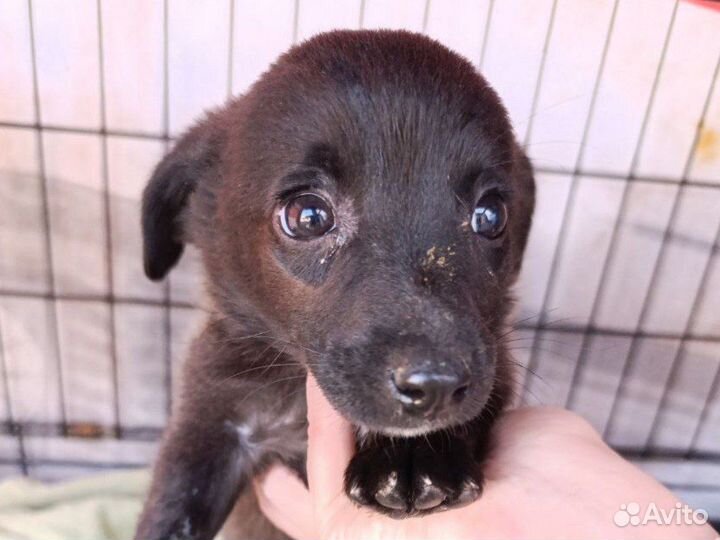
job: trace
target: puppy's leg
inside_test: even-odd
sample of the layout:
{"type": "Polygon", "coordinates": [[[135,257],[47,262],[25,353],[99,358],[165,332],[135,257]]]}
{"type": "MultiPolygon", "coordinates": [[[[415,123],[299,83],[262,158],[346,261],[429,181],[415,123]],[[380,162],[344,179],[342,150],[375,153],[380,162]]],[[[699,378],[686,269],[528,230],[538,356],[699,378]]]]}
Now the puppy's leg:
{"type": "Polygon", "coordinates": [[[240,491],[247,483],[251,470],[250,460],[246,449],[241,446],[238,434],[231,424],[216,416],[199,418],[194,415],[180,415],[167,435],[155,467],[152,487],[138,526],[135,540],[165,540],[171,538],[181,540],[211,540],[222,525],[240,491]]]}
{"type": "Polygon", "coordinates": [[[243,349],[232,343],[215,329],[209,327],[195,342],[185,368],[185,387],[180,408],[171,423],[155,465],[152,486],[139,523],[135,540],[211,540],[218,532],[242,490],[246,487],[251,477],[272,461],[282,461],[291,465],[303,457],[306,443],[304,392],[297,391],[303,389],[304,373],[291,376],[272,367],[271,360],[279,358],[275,352],[266,358],[258,350],[268,350],[265,344],[255,347],[248,340],[242,341],[243,349]],[[264,375],[250,378],[249,373],[264,375]]]}
{"type": "Polygon", "coordinates": [[[383,513],[399,518],[439,511],[468,504],[479,497],[483,482],[482,465],[487,449],[489,422],[477,420],[456,429],[457,434],[442,432],[411,438],[390,438],[383,436],[375,436],[362,443],[357,453],[346,470],[345,487],[348,496],[358,504],[371,507],[383,513]]]}

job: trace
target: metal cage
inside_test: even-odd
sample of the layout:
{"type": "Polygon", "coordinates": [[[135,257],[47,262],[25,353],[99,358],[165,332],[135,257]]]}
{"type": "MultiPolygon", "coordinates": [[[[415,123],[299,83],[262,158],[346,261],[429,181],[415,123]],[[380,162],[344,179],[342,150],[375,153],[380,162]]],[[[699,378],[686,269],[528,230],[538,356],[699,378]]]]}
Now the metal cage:
{"type": "Polygon", "coordinates": [[[245,89],[281,50],[319,31],[342,27],[402,27],[427,33],[470,57],[506,101],[518,133],[534,161],[539,187],[538,208],[518,292],[520,303],[512,349],[524,368],[523,401],[567,406],[586,416],[614,447],[658,477],[691,504],[720,516],[720,137],[720,13],[694,2],[675,0],[448,0],[275,0],[269,1],[115,0],[4,0],[0,6],[0,301],[0,477],[21,474],[47,479],[63,478],[94,470],[146,466],[169,413],[183,353],[201,313],[197,255],[191,251],[163,285],[150,284],[141,274],[138,195],[150,170],[171,142],[201,110],[245,89]]]}

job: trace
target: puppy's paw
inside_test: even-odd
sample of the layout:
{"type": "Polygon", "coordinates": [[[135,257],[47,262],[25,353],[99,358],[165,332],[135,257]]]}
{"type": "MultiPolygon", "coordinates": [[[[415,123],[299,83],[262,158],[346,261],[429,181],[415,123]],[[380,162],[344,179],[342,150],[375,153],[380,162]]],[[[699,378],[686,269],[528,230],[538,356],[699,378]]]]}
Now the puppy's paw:
{"type": "Polygon", "coordinates": [[[479,465],[473,460],[462,441],[457,441],[457,447],[437,452],[426,441],[415,440],[399,442],[387,440],[386,444],[378,445],[363,449],[353,458],[345,474],[345,486],[348,496],[359,505],[370,507],[396,518],[400,518],[440,511],[468,504],[477,499],[481,492],[482,478],[479,465]]]}

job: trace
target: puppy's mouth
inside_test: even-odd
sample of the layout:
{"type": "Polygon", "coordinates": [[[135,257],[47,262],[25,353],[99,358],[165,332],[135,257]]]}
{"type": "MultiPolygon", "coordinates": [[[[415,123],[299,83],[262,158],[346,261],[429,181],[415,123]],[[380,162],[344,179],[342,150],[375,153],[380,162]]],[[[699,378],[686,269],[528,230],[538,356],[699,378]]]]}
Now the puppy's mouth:
{"type": "Polygon", "coordinates": [[[374,429],[368,426],[360,424],[356,426],[358,437],[366,437],[374,434],[383,435],[390,437],[403,438],[412,438],[426,435],[435,431],[438,431],[443,428],[434,429],[426,427],[406,428],[386,427],[378,429],[374,429]]]}
{"type": "Polygon", "coordinates": [[[356,422],[358,429],[365,433],[374,433],[392,437],[409,438],[426,435],[437,431],[450,430],[482,415],[489,400],[489,393],[483,396],[474,398],[472,403],[429,417],[418,417],[401,410],[397,411],[388,421],[374,423],[356,422]]]}
{"type": "Polygon", "coordinates": [[[426,419],[414,421],[411,419],[404,418],[396,423],[369,423],[350,420],[356,427],[359,435],[367,435],[374,434],[397,438],[412,438],[427,435],[438,431],[451,430],[455,427],[463,424],[483,414],[484,410],[484,406],[479,408],[478,414],[466,414],[451,416],[440,418],[426,419]]]}
{"type": "Polygon", "coordinates": [[[374,434],[398,438],[413,438],[444,430],[450,430],[482,415],[486,412],[494,387],[494,373],[487,376],[473,377],[460,383],[453,379],[447,384],[443,381],[439,388],[432,387],[423,391],[414,388],[412,392],[399,392],[395,385],[378,385],[373,390],[360,384],[351,389],[348,385],[339,385],[325,379],[319,381],[323,392],[335,409],[357,428],[359,435],[366,436],[374,434]]]}

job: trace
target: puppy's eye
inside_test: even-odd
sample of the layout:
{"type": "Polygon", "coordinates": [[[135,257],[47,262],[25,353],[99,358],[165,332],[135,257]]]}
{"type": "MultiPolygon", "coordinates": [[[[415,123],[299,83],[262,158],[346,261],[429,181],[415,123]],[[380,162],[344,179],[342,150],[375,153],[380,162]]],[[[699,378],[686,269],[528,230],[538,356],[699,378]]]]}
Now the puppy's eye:
{"type": "Polygon", "coordinates": [[[293,238],[301,240],[308,240],[322,236],[334,228],[334,216],[330,204],[319,195],[305,193],[290,199],[281,209],[279,214],[281,227],[284,233],[293,238]]]}
{"type": "Polygon", "coordinates": [[[507,206],[499,193],[492,191],[482,196],[475,208],[472,216],[471,223],[473,230],[477,233],[489,239],[493,239],[499,237],[503,232],[506,226],[508,218],[507,206]]]}

